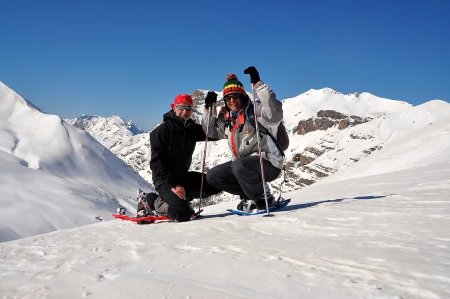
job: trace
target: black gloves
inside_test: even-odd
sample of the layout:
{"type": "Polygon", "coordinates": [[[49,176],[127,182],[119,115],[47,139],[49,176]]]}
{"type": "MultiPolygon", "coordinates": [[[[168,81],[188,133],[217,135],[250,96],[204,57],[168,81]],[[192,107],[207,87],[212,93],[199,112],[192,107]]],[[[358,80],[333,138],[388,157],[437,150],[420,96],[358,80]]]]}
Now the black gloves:
{"type": "Polygon", "coordinates": [[[217,102],[217,93],[216,93],[213,91],[209,91],[205,99],[205,108],[209,108],[212,107],[213,104],[217,102]]]}
{"type": "Polygon", "coordinates": [[[250,81],[253,85],[254,84],[260,81],[259,73],[258,72],[254,66],[250,66],[244,70],[244,74],[249,74],[250,76],[250,81]]]}

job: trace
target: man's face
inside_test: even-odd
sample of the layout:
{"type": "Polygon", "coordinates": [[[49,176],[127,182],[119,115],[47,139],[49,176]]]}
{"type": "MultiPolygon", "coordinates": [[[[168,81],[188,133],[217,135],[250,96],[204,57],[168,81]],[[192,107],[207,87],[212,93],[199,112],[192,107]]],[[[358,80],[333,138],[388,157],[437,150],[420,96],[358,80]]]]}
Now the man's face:
{"type": "Polygon", "coordinates": [[[175,105],[173,109],[173,110],[176,115],[177,116],[182,118],[186,120],[190,119],[192,114],[192,105],[185,104],[181,104],[179,105],[175,105]]]}

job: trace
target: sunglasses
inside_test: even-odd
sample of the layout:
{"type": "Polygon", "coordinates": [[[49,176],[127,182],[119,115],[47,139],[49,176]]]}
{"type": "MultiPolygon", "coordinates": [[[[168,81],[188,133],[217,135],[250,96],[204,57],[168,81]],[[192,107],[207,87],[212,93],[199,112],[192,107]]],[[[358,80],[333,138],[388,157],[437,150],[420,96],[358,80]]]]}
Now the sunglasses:
{"type": "Polygon", "coordinates": [[[224,99],[226,101],[228,101],[232,99],[239,100],[241,99],[241,94],[235,93],[234,94],[230,94],[225,96],[224,99]]]}
{"type": "Polygon", "coordinates": [[[176,108],[181,111],[185,110],[190,111],[192,110],[192,106],[190,105],[177,105],[176,108]]]}

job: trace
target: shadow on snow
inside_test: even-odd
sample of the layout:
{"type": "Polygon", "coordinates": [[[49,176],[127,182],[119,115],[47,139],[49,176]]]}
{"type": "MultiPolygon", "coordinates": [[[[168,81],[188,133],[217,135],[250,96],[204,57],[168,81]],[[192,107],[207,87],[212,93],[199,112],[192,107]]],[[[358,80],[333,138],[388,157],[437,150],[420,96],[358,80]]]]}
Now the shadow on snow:
{"type": "Polygon", "coordinates": [[[337,199],[325,200],[307,203],[299,204],[288,205],[288,206],[282,209],[282,210],[286,211],[290,211],[299,209],[303,209],[329,203],[338,203],[342,202],[346,199],[345,203],[349,203],[358,200],[368,200],[384,198],[388,195],[383,195],[381,196],[361,196],[350,198],[341,198],[337,199]]]}
{"type": "MultiPolygon", "coordinates": [[[[348,203],[359,200],[368,200],[384,198],[390,195],[382,195],[378,196],[359,196],[351,198],[343,198],[327,200],[318,201],[314,202],[299,204],[291,204],[277,211],[291,211],[295,210],[308,208],[328,203],[335,204],[345,201],[344,203],[348,203]]],[[[224,212],[224,213],[209,215],[201,215],[198,219],[218,218],[232,216],[233,214],[229,212],[224,212]]]]}

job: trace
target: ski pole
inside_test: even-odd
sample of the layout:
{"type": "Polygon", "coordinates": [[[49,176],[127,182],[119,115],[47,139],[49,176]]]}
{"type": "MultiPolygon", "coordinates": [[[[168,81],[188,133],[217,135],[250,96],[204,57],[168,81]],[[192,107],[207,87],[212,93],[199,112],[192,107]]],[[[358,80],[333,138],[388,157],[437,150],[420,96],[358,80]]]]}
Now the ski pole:
{"type": "Polygon", "coordinates": [[[199,206],[198,213],[200,213],[202,202],[203,191],[205,171],[206,157],[207,148],[209,129],[209,125],[210,120],[211,110],[212,106],[208,108],[207,121],[207,126],[205,136],[205,143],[203,152],[202,167],[202,173],[201,180],[200,193],[199,206]]]}
{"type": "Polygon", "coordinates": [[[264,170],[262,154],[261,140],[259,132],[259,124],[257,119],[256,100],[256,93],[253,85],[252,83],[253,103],[254,111],[255,125],[257,137],[258,148],[258,152],[260,164],[262,182],[263,186],[265,202],[266,206],[266,216],[270,216],[268,204],[267,194],[265,180],[264,170]]]}

